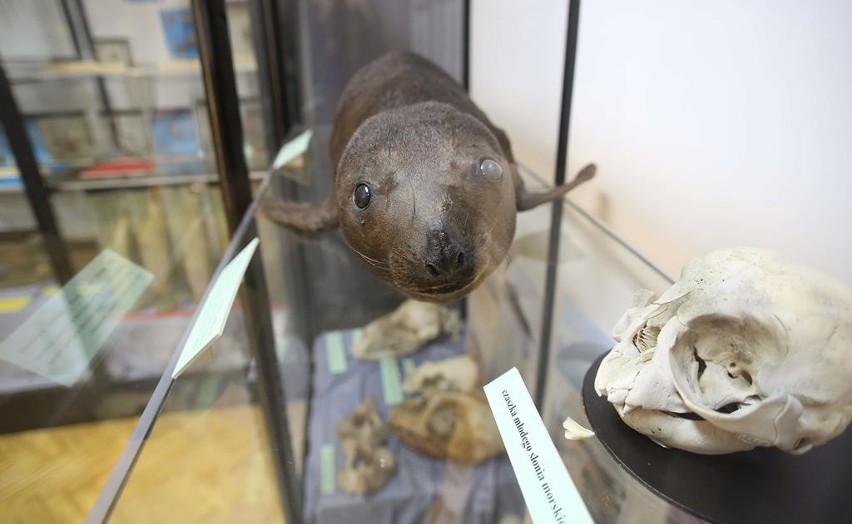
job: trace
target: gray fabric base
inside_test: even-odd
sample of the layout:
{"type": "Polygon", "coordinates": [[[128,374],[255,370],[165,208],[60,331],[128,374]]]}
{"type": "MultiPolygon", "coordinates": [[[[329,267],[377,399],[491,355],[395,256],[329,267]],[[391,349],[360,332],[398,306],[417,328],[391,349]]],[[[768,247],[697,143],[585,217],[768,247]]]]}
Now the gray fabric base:
{"type": "MultiPolygon", "coordinates": [[[[382,375],[379,362],[356,360],[350,351],[354,330],[325,333],[317,338],[314,346],[315,366],[311,417],[309,423],[309,452],[306,464],[304,514],[306,522],[320,524],[357,523],[384,524],[421,523],[431,510],[434,517],[440,509],[440,522],[478,523],[489,524],[499,522],[504,515],[522,515],[524,507],[521,494],[509,462],[505,456],[490,460],[477,466],[468,466],[427,458],[404,446],[392,435],[388,444],[395,455],[398,467],[395,475],[379,492],[366,496],[355,496],[342,492],[335,484],[334,493],[322,494],[321,447],[334,444],[336,469],[341,468],[345,458],[334,433],[337,421],[347,416],[365,399],[373,397],[384,420],[388,418],[388,406],[383,398],[382,375]],[[346,356],[346,371],[334,374],[329,371],[329,339],[341,335],[346,356]]],[[[463,353],[462,336],[456,341],[445,338],[435,341],[410,357],[415,363],[446,358],[463,353]]],[[[404,377],[402,367],[397,360],[396,367],[401,381],[404,377]]]]}

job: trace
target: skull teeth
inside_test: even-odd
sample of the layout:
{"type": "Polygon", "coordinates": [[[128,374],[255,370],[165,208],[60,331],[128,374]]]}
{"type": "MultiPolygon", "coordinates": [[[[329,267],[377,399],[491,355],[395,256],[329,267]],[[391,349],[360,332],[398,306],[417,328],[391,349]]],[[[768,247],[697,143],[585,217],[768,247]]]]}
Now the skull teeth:
{"type": "Polygon", "coordinates": [[[636,334],[633,338],[633,343],[640,352],[640,353],[656,347],[657,343],[657,339],[660,332],[661,328],[654,326],[650,326],[646,323],[636,334]]]}

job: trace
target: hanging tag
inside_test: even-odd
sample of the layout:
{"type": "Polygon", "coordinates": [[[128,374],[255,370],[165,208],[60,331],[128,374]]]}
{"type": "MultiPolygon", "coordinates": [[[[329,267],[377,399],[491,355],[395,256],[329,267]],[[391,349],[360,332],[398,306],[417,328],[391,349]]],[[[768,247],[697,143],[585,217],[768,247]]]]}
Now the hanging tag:
{"type": "Polygon", "coordinates": [[[195,320],[172,375],[176,379],[200,354],[204,350],[222,335],[229,314],[244,275],[258,244],[259,240],[255,238],[237,255],[222,270],[203,304],[200,311],[195,320]]]}
{"type": "Polygon", "coordinates": [[[554,523],[563,524],[594,524],[592,519],[576,487],[565,468],[562,460],[553,443],[517,369],[513,368],[484,387],[484,391],[490,406],[531,517],[536,524],[554,523]]]}

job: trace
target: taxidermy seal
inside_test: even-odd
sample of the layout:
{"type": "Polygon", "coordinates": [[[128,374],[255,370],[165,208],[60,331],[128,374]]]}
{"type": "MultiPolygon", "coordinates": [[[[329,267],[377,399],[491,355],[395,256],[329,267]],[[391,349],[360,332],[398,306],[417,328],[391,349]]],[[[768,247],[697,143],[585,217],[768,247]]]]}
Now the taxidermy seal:
{"type": "Polygon", "coordinates": [[[426,59],[411,53],[391,53],[365,66],[354,75],[342,93],[330,141],[331,162],[336,168],[333,194],[324,203],[273,202],[265,204],[262,211],[273,220],[300,232],[316,232],[340,227],[347,244],[367,263],[373,272],[407,296],[420,300],[445,302],[460,298],[475,288],[506,257],[515,232],[516,213],[559,198],[575,186],[594,176],[595,165],[586,166],[573,181],[543,193],[528,193],[517,171],[508,138],[502,130],[493,125],[451,76],[426,59]]]}

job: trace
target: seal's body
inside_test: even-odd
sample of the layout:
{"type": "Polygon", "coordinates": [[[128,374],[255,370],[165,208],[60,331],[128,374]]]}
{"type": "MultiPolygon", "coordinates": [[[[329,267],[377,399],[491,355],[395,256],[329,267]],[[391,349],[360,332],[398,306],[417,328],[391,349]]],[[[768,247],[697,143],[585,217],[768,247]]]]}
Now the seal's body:
{"type": "Polygon", "coordinates": [[[575,181],[542,194],[527,194],[517,172],[507,135],[493,125],[455,80],[431,62],[413,53],[392,53],[364,67],[353,76],[342,95],[330,142],[331,161],[336,168],[334,194],[321,205],[282,202],[267,204],[263,209],[270,218],[300,231],[319,231],[339,226],[347,243],[380,276],[409,297],[442,302],[459,298],[475,288],[506,256],[514,234],[516,212],[555,199],[594,174],[594,165],[584,169],[575,181]]]}

